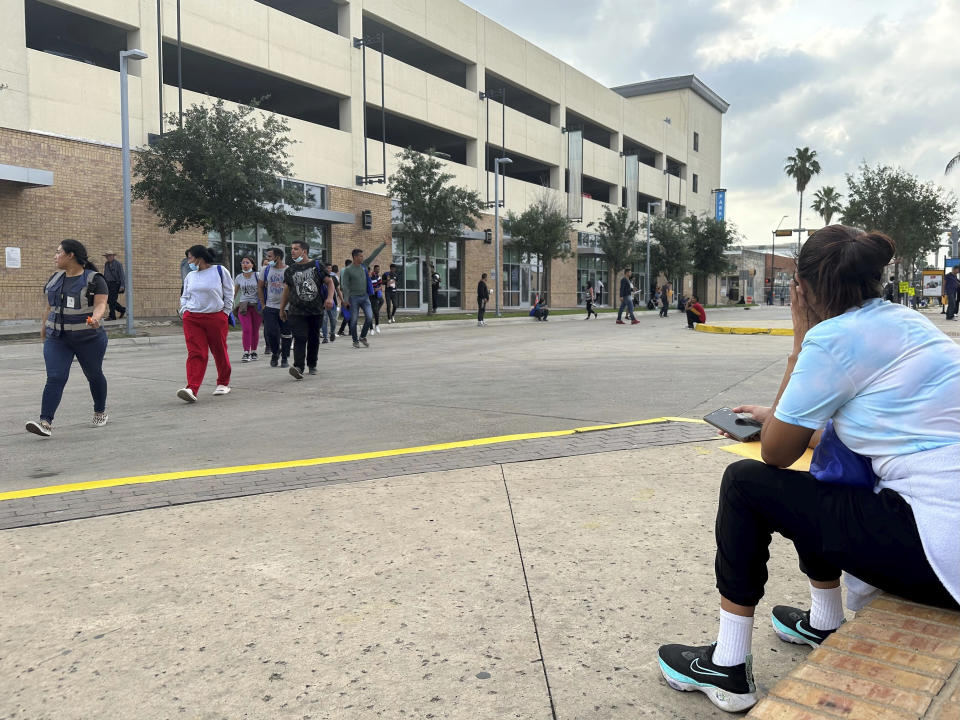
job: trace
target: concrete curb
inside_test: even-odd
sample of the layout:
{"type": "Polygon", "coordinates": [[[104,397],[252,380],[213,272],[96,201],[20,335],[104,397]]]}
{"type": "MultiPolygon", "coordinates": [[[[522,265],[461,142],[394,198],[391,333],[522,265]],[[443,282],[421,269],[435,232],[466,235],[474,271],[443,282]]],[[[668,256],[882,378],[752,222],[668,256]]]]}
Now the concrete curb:
{"type": "Polygon", "coordinates": [[[750,327],[720,326],[701,324],[697,324],[695,330],[699,332],[718,334],[747,335],[762,335],[793,336],[793,332],[792,328],[764,328],[750,327]]]}

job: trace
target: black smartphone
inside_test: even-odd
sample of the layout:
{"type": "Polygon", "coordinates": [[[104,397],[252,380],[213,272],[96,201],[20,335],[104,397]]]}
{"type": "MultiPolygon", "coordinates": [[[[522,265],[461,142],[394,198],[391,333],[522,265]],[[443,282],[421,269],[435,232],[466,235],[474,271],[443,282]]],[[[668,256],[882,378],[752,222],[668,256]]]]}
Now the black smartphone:
{"type": "Polygon", "coordinates": [[[729,408],[724,407],[704,416],[703,420],[726,433],[738,441],[745,442],[751,441],[759,438],[762,423],[745,415],[735,413],[729,408]]]}

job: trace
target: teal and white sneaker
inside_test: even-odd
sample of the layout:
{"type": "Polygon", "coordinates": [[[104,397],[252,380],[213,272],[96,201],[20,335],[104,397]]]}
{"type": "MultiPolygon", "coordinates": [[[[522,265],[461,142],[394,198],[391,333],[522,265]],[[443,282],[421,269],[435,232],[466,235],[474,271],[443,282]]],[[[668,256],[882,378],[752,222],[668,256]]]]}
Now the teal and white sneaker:
{"type": "Polygon", "coordinates": [[[743,712],[755,705],[758,699],[752,672],[752,656],[748,655],[745,663],[730,667],[714,665],[712,659],[716,643],[707,646],[697,647],[674,644],[661,646],[658,651],[659,665],[662,675],[670,687],[680,691],[701,691],[717,707],[727,712],[743,712]]]}
{"type": "Polygon", "coordinates": [[[821,630],[814,628],[810,625],[810,616],[809,611],[804,611],[793,607],[780,605],[773,608],[771,616],[772,625],[778,637],[785,642],[801,645],[805,644],[815,648],[819,647],[826,638],[836,630],[821,630]]]}

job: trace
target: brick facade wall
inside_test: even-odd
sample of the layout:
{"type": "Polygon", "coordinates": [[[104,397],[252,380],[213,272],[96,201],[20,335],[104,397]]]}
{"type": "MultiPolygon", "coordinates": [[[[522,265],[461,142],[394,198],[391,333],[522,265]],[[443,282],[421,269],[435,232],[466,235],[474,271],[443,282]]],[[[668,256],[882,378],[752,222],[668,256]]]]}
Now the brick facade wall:
{"type": "MultiPolygon", "coordinates": [[[[53,171],[54,186],[22,189],[9,183],[0,183],[0,245],[21,248],[22,269],[0,268],[0,319],[40,319],[43,305],[41,289],[46,279],[55,271],[54,252],[63,238],[75,238],[87,247],[91,259],[102,269],[104,252],[111,249],[124,264],[121,171],[121,150],[115,147],[0,128],[0,163],[53,171]]],[[[135,262],[133,273],[138,317],[169,316],[175,314],[180,288],[179,265],[186,247],[205,240],[201,232],[184,232],[174,235],[157,226],[155,215],[142,203],[133,203],[132,218],[135,262]]]]}

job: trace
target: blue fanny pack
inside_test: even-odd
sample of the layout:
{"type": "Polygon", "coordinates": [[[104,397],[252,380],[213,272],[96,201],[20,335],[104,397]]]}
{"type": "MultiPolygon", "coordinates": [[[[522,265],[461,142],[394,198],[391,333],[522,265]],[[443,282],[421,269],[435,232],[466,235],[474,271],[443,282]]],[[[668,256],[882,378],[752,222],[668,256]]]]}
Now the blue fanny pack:
{"type": "Polygon", "coordinates": [[[814,450],[810,466],[810,472],[818,481],[864,487],[873,487],[877,480],[870,458],[857,454],[844,445],[835,432],[832,418],[827,424],[820,441],[814,450]]]}

